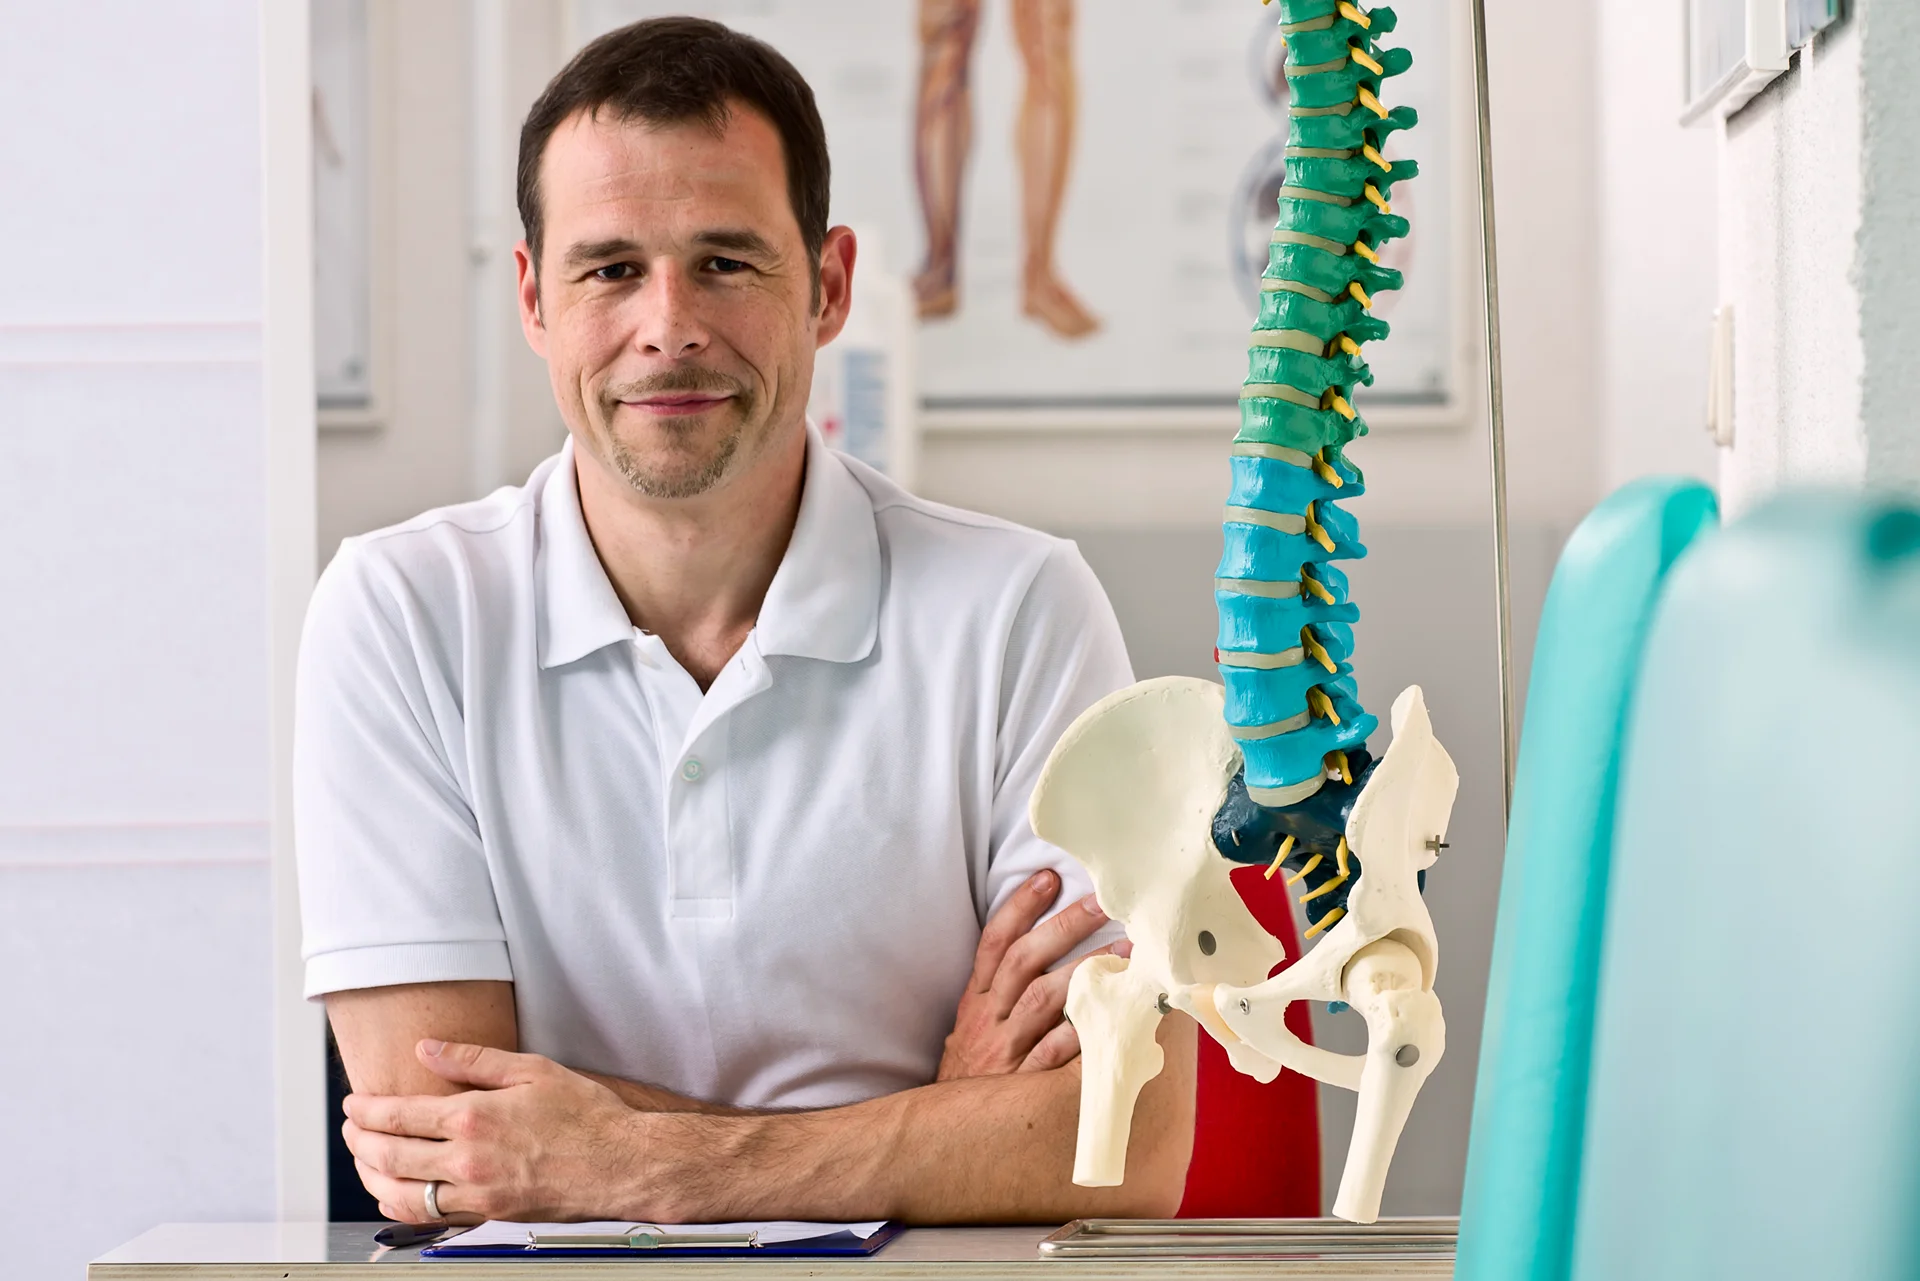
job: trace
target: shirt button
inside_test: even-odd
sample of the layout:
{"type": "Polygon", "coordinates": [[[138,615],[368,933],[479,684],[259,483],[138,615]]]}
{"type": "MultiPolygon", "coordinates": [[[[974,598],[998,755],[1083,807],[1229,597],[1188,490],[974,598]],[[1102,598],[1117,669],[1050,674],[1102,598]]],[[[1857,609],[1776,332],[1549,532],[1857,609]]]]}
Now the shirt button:
{"type": "Polygon", "coordinates": [[[680,771],[682,778],[690,782],[697,781],[702,777],[704,770],[702,763],[696,758],[690,758],[683,763],[680,771]]]}

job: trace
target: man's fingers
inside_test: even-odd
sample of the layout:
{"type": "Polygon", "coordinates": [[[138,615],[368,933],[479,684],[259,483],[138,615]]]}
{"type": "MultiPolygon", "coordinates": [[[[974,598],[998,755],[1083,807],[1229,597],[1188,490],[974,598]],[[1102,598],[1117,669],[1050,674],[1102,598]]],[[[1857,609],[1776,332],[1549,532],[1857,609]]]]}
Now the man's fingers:
{"type": "Polygon", "coordinates": [[[526,1083],[539,1074],[541,1067],[549,1061],[538,1055],[512,1053],[492,1047],[428,1039],[420,1041],[416,1048],[419,1060],[441,1077],[456,1083],[491,1089],[526,1083]]]}
{"type": "Polygon", "coordinates": [[[1004,1031],[1014,1055],[1025,1055],[1062,1019],[1072,965],[1041,976],[1030,983],[1009,1012],[1004,1023],[1004,1031]]]}
{"type": "Polygon", "coordinates": [[[455,1226],[471,1226],[485,1221],[485,1216],[474,1211],[458,1209],[458,1205],[467,1190],[443,1181],[435,1197],[442,1214],[437,1220],[430,1217],[425,1206],[425,1182],[391,1178],[356,1160],[356,1169],[363,1184],[378,1203],[380,1214],[387,1219],[413,1224],[440,1222],[455,1226]]]}
{"type": "Polygon", "coordinates": [[[406,1223],[421,1223],[429,1221],[424,1206],[424,1183],[397,1179],[383,1174],[366,1163],[356,1159],[355,1167],[363,1185],[379,1204],[380,1212],[387,1218],[406,1223]]]}
{"type": "Polygon", "coordinates": [[[1109,918],[1100,909],[1094,895],[1089,894],[1026,933],[1009,948],[993,980],[992,991],[1010,1004],[1037,978],[1108,922],[1109,918]]]}
{"type": "Polygon", "coordinates": [[[357,1165],[364,1165],[392,1180],[450,1179],[448,1145],[434,1140],[398,1136],[364,1129],[349,1119],[342,1125],[342,1133],[357,1165]]]}
{"type": "Polygon", "coordinates": [[[1035,979],[1017,1001],[1005,1020],[1005,1029],[1017,1053],[1028,1053],[1061,1022],[1073,972],[1090,957],[1110,954],[1128,956],[1131,952],[1131,943],[1125,939],[1096,950],[1035,979]]]}
{"type": "Polygon", "coordinates": [[[977,947],[975,963],[969,989],[982,994],[994,987],[995,979],[1010,948],[1023,939],[1058,895],[1060,884],[1057,874],[1049,870],[1042,870],[1031,877],[1008,899],[986,924],[977,947]]]}
{"type": "Polygon", "coordinates": [[[1076,1031],[1070,1023],[1062,1021],[1042,1038],[1021,1064],[1019,1071],[1046,1071],[1064,1066],[1080,1054],[1080,1045],[1076,1031]]]}
{"type": "Polygon", "coordinates": [[[345,1115],[361,1129],[393,1135],[432,1139],[451,1138],[450,1118],[455,1110],[463,1105],[456,1096],[385,1096],[352,1094],[344,1102],[345,1115]]]}

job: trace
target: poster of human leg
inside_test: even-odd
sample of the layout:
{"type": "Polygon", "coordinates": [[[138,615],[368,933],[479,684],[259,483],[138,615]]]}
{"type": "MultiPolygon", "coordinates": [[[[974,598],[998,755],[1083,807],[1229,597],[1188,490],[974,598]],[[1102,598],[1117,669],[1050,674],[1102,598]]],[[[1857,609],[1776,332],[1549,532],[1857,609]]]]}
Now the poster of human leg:
{"type": "MultiPolygon", "coordinates": [[[[936,415],[991,422],[996,415],[1136,409],[1230,414],[1236,401],[1287,146],[1284,52],[1272,8],[1245,0],[572,0],[571,35],[576,44],[639,18],[692,11],[765,39],[795,63],[815,88],[832,151],[834,220],[870,230],[865,258],[912,280],[918,317],[922,407],[936,415]]],[[[1398,40],[1422,53],[1395,93],[1420,112],[1430,165],[1394,204],[1414,229],[1382,259],[1407,273],[1408,288],[1384,299],[1379,313],[1394,326],[1359,404],[1376,421],[1447,417],[1460,390],[1452,167],[1446,154],[1453,112],[1448,6],[1428,0],[1401,5],[1398,40]]]]}

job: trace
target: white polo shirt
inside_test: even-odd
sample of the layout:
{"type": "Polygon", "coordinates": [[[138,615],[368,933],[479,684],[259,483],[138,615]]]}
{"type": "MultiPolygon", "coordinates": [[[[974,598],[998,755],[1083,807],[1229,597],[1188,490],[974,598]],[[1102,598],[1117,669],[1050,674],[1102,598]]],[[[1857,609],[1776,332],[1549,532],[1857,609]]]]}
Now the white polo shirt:
{"type": "MultiPolygon", "coordinates": [[[[345,542],[315,589],[300,655],[295,755],[296,823],[308,995],[420,981],[512,980],[523,1050],[707,1099],[747,1106],[825,1106],[857,1100],[931,1081],[985,920],[1033,870],[1057,869],[1065,906],[1091,889],[1080,865],[1030,832],[1027,796],[1056,738],[1082,709],[1132,679],[1117,623],[1099,584],[1070,542],[921,500],[809,435],[803,499],[791,542],[748,640],[704,694],[655,637],[632,625],[600,565],[581,515],[571,445],[538,467],[527,484],[345,542]]],[[[1088,947],[1120,937],[1110,925],[1088,947]]]]}

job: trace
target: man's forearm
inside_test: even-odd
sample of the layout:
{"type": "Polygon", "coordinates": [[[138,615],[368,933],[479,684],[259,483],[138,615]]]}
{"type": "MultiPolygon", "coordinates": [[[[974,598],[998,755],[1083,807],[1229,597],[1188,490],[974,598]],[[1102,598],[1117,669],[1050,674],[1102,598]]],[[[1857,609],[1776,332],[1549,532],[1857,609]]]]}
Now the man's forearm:
{"type": "Polygon", "coordinates": [[[1170,1017],[1161,1026],[1167,1066],[1142,1093],[1134,1117],[1125,1184],[1119,1188],[1083,1189],[1071,1183],[1080,1087],[1078,1062],[1063,1069],[942,1082],[853,1105],[814,1112],[644,1118],[646,1126],[693,1127],[657,1144],[644,1126],[628,1172],[634,1180],[634,1204],[620,1211],[658,1213],[662,1195],[691,1222],[771,1217],[842,1221],[895,1218],[917,1223],[1055,1221],[1094,1215],[1158,1217],[1174,1214],[1181,1198],[1192,1141],[1195,1031],[1188,1019],[1170,1017]],[[660,1159],[656,1153],[692,1149],[709,1154],[698,1163],[660,1159]]]}
{"type": "MultiPolygon", "coordinates": [[[[486,1045],[512,1052],[519,1048],[513,987],[510,983],[477,981],[429,983],[343,991],[327,996],[328,1013],[354,1090],[369,1094],[446,1093],[457,1089],[426,1069],[418,1059],[415,1047],[422,1038],[486,1045]]],[[[648,1112],[685,1112],[715,1115],[747,1115],[749,1111],[678,1095],[664,1088],[592,1072],[581,1073],[608,1087],[630,1107],[648,1112]]]]}
{"type": "Polygon", "coordinates": [[[609,1088],[628,1106],[638,1111],[660,1113],[688,1113],[712,1116],[748,1116],[756,1114],[756,1110],[708,1102],[675,1093],[664,1088],[613,1076],[590,1072],[580,1073],[609,1088]]]}

